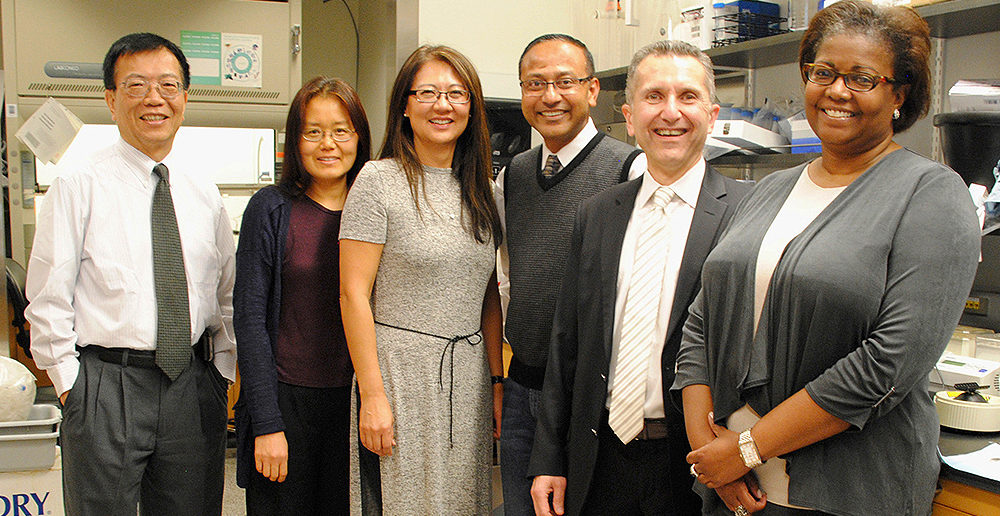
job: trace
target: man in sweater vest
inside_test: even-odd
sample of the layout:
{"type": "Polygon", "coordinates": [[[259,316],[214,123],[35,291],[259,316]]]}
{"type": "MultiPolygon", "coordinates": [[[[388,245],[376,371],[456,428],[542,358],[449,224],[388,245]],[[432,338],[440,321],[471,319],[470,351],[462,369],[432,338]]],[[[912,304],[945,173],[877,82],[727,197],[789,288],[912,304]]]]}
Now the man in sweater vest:
{"type": "Polygon", "coordinates": [[[608,189],[583,202],[576,215],[563,281],[557,302],[534,443],[528,471],[534,478],[532,493],[537,514],[700,515],[701,511],[685,458],[689,450],[683,416],[666,395],[673,380],[675,361],[690,303],[699,291],[701,267],[749,186],[717,174],[701,155],[720,108],[715,102],[712,63],[698,48],[684,42],[658,41],[637,51],[627,73],[625,116],[628,129],[645,152],[648,163],[640,178],[608,189]]]}
{"type": "Polygon", "coordinates": [[[531,126],[541,134],[544,143],[516,156],[497,180],[498,202],[505,228],[500,271],[509,278],[509,303],[507,307],[506,336],[513,353],[505,386],[500,452],[505,515],[534,515],[530,493],[531,479],[525,476],[534,439],[535,417],[544,377],[556,300],[567,257],[575,210],[583,200],[630,177],[637,177],[646,167],[638,149],[598,132],[589,115],[589,108],[595,106],[600,86],[594,75],[593,57],[583,43],[569,35],[549,34],[537,38],[527,45],[519,61],[523,114],[531,126]]]}

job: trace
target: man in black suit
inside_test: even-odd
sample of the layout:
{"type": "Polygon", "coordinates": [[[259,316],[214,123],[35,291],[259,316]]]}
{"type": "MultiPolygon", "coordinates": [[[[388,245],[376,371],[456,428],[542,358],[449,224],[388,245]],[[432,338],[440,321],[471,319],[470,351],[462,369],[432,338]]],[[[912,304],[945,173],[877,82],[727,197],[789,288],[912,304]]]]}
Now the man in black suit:
{"type": "Polygon", "coordinates": [[[748,185],[724,177],[707,166],[701,153],[720,109],[714,102],[714,79],[711,62],[703,52],[685,42],[659,41],[640,49],[633,58],[627,75],[626,104],[622,108],[629,130],[649,159],[644,176],[611,188],[585,202],[577,213],[565,275],[557,306],[529,473],[534,477],[532,493],[536,514],[700,514],[700,499],[693,493],[685,457],[689,450],[682,413],[670,403],[667,391],[673,380],[675,359],[688,307],[700,287],[700,272],[704,259],[716,243],[748,185]]]}

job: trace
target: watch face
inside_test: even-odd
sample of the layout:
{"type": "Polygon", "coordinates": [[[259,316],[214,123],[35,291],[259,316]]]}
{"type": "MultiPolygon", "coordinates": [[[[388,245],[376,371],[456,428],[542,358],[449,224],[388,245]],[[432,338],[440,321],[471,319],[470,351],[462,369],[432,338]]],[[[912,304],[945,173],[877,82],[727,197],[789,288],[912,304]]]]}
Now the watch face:
{"type": "Polygon", "coordinates": [[[758,450],[748,430],[739,435],[738,445],[741,457],[746,466],[752,468],[762,464],[758,450]]]}

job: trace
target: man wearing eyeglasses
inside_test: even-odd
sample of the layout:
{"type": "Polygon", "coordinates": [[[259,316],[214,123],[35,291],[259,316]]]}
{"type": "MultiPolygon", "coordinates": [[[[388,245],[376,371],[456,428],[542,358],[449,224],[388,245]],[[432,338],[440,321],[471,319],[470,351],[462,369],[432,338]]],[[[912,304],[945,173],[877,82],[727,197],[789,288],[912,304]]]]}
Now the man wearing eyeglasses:
{"type": "Polygon", "coordinates": [[[714,102],[713,64],[705,54],[686,42],[658,41],[637,51],[627,72],[626,103],[622,108],[628,130],[648,157],[641,178],[610,188],[584,202],[577,213],[564,276],[554,318],[552,338],[529,472],[534,478],[532,494],[537,515],[564,514],[700,515],[701,500],[694,494],[686,460],[689,449],[683,416],[667,397],[688,308],[700,288],[700,269],[749,186],[722,176],[707,166],[701,153],[720,109],[714,102]]]}
{"type": "Polygon", "coordinates": [[[500,452],[505,515],[534,515],[530,493],[531,480],[526,476],[550,340],[552,316],[567,255],[574,214],[581,201],[628,178],[640,175],[645,165],[638,149],[598,132],[588,112],[595,105],[600,86],[594,75],[593,57],[582,42],[565,34],[546,34],[528,43],[519,61],[522,112],[529,124],[541,135],[544,143],[516,156],[497,179],[497,202],[505,230],[499,272],[503,292],[505,275],[510,280],[505,333],[513,353],[505,386],[500,452]]]}
{"type": "Polygon", "coordinates": [[[49,374],[63,407],[61,442],[65,508],[68,515],[130,515],[142,515],[220,514],[222,502],[228,383],[235,377],[235,347],[232,324],[234,249],[231,226],[216,186],[205,180],[205,171],[184,169],[171,152],[173,140],[184,118],[190,72],[181,49],[158,35],[143,33],[125,36],[112,45],[104,60],[105,99],[121,139],[53,181],[39,215],[27,278],[28,318],[32,325],[31,348],[37,364],[49,374]]]}

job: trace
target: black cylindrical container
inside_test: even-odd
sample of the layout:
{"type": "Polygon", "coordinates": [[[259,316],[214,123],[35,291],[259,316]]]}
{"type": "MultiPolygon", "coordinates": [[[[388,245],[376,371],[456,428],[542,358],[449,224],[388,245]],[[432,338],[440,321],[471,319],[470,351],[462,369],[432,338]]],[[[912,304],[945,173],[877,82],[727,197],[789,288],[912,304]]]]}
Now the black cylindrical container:
{"type": "Polygon", "coordinates": [[[995,180],[992,172],[1000,160],[1000,112],[980,111],[982,112],[954,112],[935,115],[933,121],[934,125],[941,128],[943,150],[945,162],[962,176],[966,183],[978,183],[992,190],[995,180]]]}

